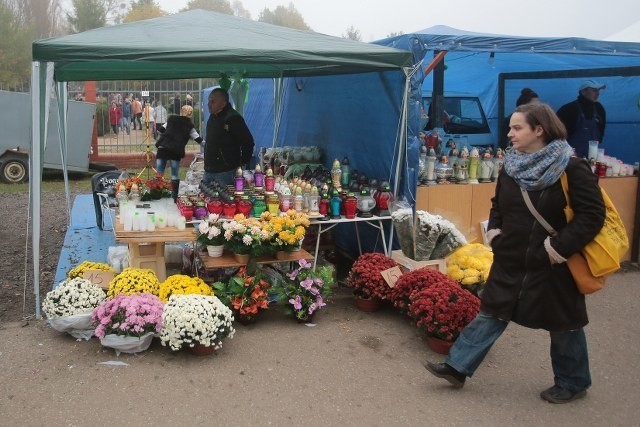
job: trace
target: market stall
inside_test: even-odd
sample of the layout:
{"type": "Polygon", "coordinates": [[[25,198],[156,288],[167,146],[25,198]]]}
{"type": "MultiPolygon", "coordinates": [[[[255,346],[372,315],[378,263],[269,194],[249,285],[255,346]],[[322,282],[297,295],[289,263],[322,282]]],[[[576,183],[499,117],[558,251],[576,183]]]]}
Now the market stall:
{"type": "MultiPolygon", "coordinates": [[[[48,95],[55,80],[58,95],[62,142],[66,133],[66,82],[87,80],[158,79],[213,77],[241,78],[251,77],[280,79],[290,77],[360,73],[378,73],[388,71],[403,75],[402,67],[411,65],[411,56],[408,52],[310,32],[295,30],[202,10],[192,11],[133,23],[100,28],[68,36],[33,42],[32,89],[32,142],[30,176],[32,213],[34,286],[36,297],[36,316],[40,316],[39,289],[39,254],[40,212],[39,205],[42,159],[41,152],[47,125],[45,120],[48,95]],[[198,28],[198,32],[185,32],[183,28],[198,28]],[[148,43],[150,33],[156,41],[152,44],[148,43]]],[[[398,106],[402,101],[404,83],[400,80],[398,106]]]]}

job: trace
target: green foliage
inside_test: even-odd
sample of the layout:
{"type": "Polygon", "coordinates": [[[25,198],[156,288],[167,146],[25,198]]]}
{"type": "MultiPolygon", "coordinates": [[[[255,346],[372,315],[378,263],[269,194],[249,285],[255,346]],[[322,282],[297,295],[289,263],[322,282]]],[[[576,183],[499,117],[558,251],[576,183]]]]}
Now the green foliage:
{"type": "Polygon", "coordinates": [[[307,25],[302,16],[291,2],[288,7],[278,6],[272,11],[265,7],[260,14],[258,21],[272,24],[296,29],[312,31],[312,29],[307,25]]]}
{"type": "Polygon", "coordinates": [[[72,13],[67,13],[66,15],[69,28],[72,33],[76,33],[105,26],[107,14],[107,9],[104,0],[72,0],[72,13]]]}
{"type": "Polygon", "coordinates": [[[130,11],[126,15],[123,20],[124,23],[129,23],[149,19],[160,17],[168,14],[156,2],[155,0],[139,0],[132,2],[130,11]]]}
{"type": "Polygon", "coordinates": [[[227,0],[190,0],[185,8],[181,9],[181,12],[197,9],[207,10],[222,13],[230,15],[234,15],[234,11],[229,1],[227,0]]]}
{"type": "Polygon", "coordinates": [[[105,99],[101,99],[96,102],[96,114],[97,128],[98,136],[101,137],[110,132],[109,109],[108,103],[105,99]]]}
{"type": "Polygon", "coordinates": [[[28,83],[30,78],[31,56],[31,43],[34,37],[33,25],[25,24],[6,1],[0,1],[0,26],[3,30],[0,40],[0,82],[4,85],[12,87],[22,84],[28,83]]]}

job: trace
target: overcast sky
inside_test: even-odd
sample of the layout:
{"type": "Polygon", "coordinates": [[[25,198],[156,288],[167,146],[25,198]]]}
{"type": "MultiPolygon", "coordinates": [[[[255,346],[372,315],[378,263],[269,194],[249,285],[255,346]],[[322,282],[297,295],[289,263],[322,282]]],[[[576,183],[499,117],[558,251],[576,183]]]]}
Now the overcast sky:
{"type": "MultiPolygon", "coordinates": [[[[245,8],[251,12],[252,19],[256,20],[261,10],[266,7],[272,10],[279,5],[287,6],[291,2],[301,14],[307,24],[317,32],[341,37],[351,25],[360,31],[364,42],[382,39],[392,32],[410,33],[436,25],[445,25],[470,31],[526,36],[565,36],[603,39],[635,23],[640,21],[640,0],[540,0],[534,1],[506,0],[318,0],[241,0],[245,8]]],[[[186,6],[189,0],[155,0],[164,10],[173,13],[186,6]]]]}

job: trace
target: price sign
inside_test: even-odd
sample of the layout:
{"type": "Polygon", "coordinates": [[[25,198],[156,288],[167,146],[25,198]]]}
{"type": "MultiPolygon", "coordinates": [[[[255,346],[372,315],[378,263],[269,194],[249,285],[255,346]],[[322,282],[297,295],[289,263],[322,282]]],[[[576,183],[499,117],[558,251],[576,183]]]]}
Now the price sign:
{"type": "Polygon", "coordinates": [[[395,266],[391,268],[383,271],[381,271],[381,274],[384,279],[389,286],[390,288],[394,288],[397,281],[402,274],[402,272],[398,266],[395,266]]]}
{"type": "Polygon", "coordinates": [[[108,290],[110,281],[114,278],[114,274],[110,271],[96,270],[86,270],[83,275],[83,278],[90,281],[94,284],[100,287],[105,290],[108,290]]]}
{"type": "Polygon", "coordinates": [[[141,96],[144,97],[149,97],[149,91],[141,91],[141,96]]]}

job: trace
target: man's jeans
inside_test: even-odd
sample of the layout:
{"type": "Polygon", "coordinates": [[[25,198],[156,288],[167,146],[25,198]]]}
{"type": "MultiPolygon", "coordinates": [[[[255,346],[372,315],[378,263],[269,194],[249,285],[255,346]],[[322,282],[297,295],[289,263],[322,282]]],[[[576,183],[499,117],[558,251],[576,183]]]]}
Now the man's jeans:
{"type": "MultiPolygon", "coordinates": [[[[579,392],[591,386],[586,339],[583,328],[577,330],[560,332],[550,332],[551,344],[551,358],[555,384],[573,392],[579,392]]],[[[471,377],[479,366],[494,343],[506,329],[508,323],[481,312],[477,316],[462,332],[453,345],[445,362],[459,372],[471,377]]]]}
{"type": "Polygon", "coordinates": [[[171,180],[179,180],[180,161],[176,160],[156,159],[156,168],[157,172],[163,175],[165,171],[167,162],[170,162],[171,168],[171,180]]]}
{"type": "Polygon", "coordinates": [[[120,128],[126,130],[127,135],[128,134],[130,134],[131,127],[130,126],[131,122],[131,118],[129,117],[122,117],[121,119],[120,128]]]}
{"type": "Polygon", "coordinates": [[[207,183],[211,182],[215,180],[222,185],[230,185],[234,183],[233,179],[234,177],[234,172],[232,169],[231,171],[215,173],[205,171],[203,178],[203,182],[207,183]]]}

